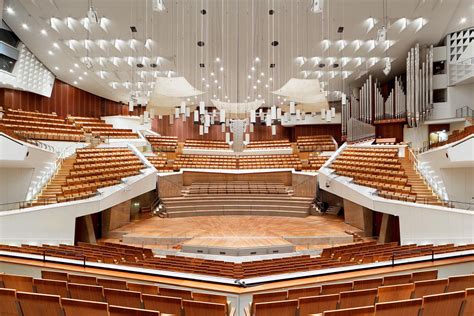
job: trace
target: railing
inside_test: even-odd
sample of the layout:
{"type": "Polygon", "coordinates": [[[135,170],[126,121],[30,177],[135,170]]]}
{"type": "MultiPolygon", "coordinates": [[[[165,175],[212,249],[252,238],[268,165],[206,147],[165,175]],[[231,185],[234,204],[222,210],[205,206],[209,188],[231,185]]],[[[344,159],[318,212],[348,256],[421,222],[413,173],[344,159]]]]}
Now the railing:
{"type": "Polygon", "coordinates": [[[19,140],[36,146],[42,149],[54,152],[54,147],[52,146],[37,140],[29,138],[20,133],[11,130],[5,127],[0,125],[0,132],[2,132],[7,135],[11,137],[19,140]]]}
{"type": "Polygon", "coordinates": [[[456,109],[456,117],[459,118],[474,118],[474,110],[468,106],[465,106],[458,109],[456,109]]]}

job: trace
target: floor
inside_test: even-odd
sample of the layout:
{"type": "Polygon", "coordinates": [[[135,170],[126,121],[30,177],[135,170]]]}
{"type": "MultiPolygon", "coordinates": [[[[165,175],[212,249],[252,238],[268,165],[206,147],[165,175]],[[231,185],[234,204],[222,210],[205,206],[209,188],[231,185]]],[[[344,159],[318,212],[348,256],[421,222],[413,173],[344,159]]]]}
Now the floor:
{"type": "Polygon", "coordinates": [[[267,216],[207,216],[176,218],[164,218],[154,217],[137,220],[113,231],[112,237],[104,240],[117,242],[121,235],[129,234],[129,236],[139,237],[150,238],[154,238],[153,244],[142,242],[143,245],[164,249],[175,249],[184,243],[196,245],[244,247],[253,246],[281,245],[291,243],[296,244],[297,250],[312,249],[318,249],[333,244],[333,240],[350,236],[347,232],[356,232],[357,228],[344,223],[343,219],[332,215],[312,216],[302,218],[267,216]]]}

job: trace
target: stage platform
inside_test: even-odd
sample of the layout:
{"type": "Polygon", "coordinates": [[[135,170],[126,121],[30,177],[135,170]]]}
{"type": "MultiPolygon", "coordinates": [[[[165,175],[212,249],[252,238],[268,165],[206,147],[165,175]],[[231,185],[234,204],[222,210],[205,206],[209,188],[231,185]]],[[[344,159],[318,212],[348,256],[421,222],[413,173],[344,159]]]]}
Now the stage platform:
{"type": "Polygon", "coordinates": [[[304,218],[257,216],[202,216],[182,218],[163,218],[155,217],[140,219],[112,231],[104,241],[116,242],[120,240],[128,244],[140,245],[158,249],[178,250],[185,252],[208,254],[240,256],[257,255],[280,253],[290,253],[295,251],[311,249],[320,249],[333,245],[351,243],[354,237],[348,232],[359,232],[357,228],[344,223],[343,219],[332,215],[310,216],[304,218]]]}

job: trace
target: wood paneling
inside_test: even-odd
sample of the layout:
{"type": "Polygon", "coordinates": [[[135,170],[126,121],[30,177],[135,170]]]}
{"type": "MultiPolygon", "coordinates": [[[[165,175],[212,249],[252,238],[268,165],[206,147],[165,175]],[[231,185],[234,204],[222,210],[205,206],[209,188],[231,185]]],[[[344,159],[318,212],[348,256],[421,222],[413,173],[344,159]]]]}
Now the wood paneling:
{"type": "Polygon", "coordinates": [[[379,124],[375,125],[376,127],[376,137],[379,138],[396,138],[397,143],[398,142],[402,142],[403,140],[403,135],[404,123],[388,123],[384,124],[379,124]]]}
{"type": "MultiPolygon", "coordinates": [[[[55,80],[53,90],[50,98],[29,92],[10,89],[0,89],[0,102],[5,108],[22,109],[26,111],[37,111],[47,113],[55,112],[60,116],[64,117],[69,114],[75,116],[81,116],[98,117],[106,115],[129,115],[128,106],[123,104],[100,97],[80,89],[58,80],[55,80]]],[[[140,111],[137,107],[133,113],[140,111]]]]}
{"type": "Polygon", "coordinates": [[[322,124],[320,125],[300,125],[293,127],[294,131],[292,134],[291,141],[296,141],[297,137],[301,136],[322,135],[329,135],[333,136],[336,142],[340,143],[342,134],[341,133],[341,124],[322,124]]]}

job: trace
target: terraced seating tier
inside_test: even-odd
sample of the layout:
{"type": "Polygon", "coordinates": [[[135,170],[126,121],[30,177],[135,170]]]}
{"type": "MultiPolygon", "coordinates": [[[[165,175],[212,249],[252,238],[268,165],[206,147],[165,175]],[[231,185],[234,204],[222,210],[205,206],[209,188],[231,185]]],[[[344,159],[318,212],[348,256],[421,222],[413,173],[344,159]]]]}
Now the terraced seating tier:
{"type": "Polygon", "coordinates": [[[474,125],[473,125],[465,127],[463,130],[455,130],[449,135],[447,140],[445,141],[430,144],[430,148],[434,148],[442,146],[462,139],[474,133],[474,125]]]}
{"type": "Polygon", "coordinates": [[[330,157],[331,156],[323,156],[317,153],[311,153],[308,158],[308,166],[307,166],[302,169],[309,171],[315,172],[319,170],[322,166],[330,157]]]}
{"type": "Polygon", "coordinates": [[[165,136],[151,135],[147,135],[146,138],[151,145],[152,146],[152,150],[156,152],[174,152],[177,150],[178,146],[178,138],[175,136],[165,136]]]}
{"type": "Polygon", "coordinates": [[[184,144],[184,148],[203,149],[223,150],[227,150],[230,149],[230,145],[224,141],[212,140],[186,140],[184,144]]]}
{"type": "Polygon", "coordinates": [[[291,148],[291,144],[288,139],[283,139],[285,140],[272,140],[256,141],[252,141],[248,144],[246,145],[246,149],[270,149],[287,148],[291,148]]]}
{"type": "Polygon", "coordinates": [[[114,128],[112,124],[108,124],[104,121],[97,118],[90,117],[86,117],[68,116],[66,120],[80,127],[87,133],[90,133],[95,136],[115,138],[123,138],[127,139],[138,138],[138,135],[130,129],[124,129],[114,128]]]}
{"type": "Polygon", "coordinates": [[[302,152],[315,151],[336,151],[337,147],[333,137],[329,135],[313,135],[311,136],[298,136],[297,141],[297,145],[298,149],[302,152]]]}

